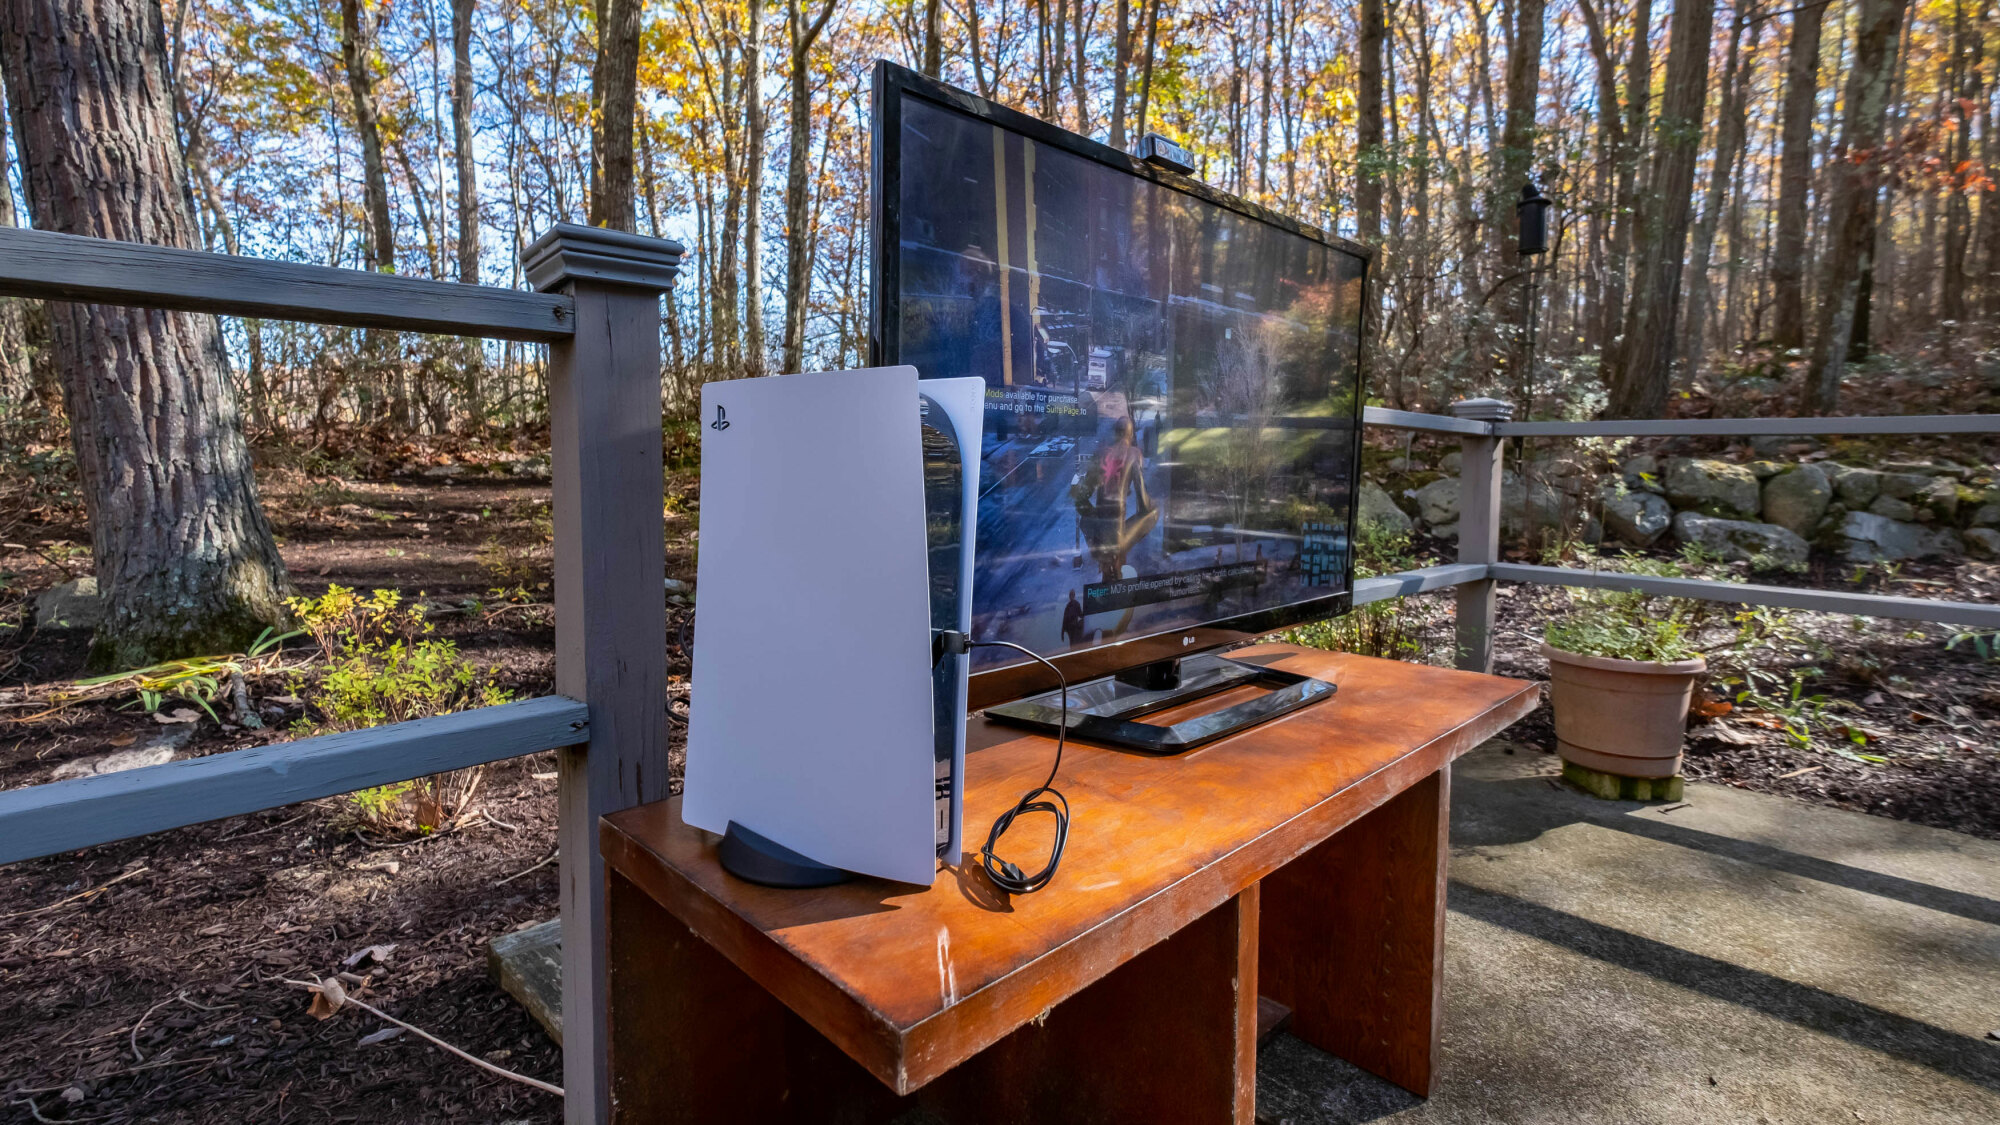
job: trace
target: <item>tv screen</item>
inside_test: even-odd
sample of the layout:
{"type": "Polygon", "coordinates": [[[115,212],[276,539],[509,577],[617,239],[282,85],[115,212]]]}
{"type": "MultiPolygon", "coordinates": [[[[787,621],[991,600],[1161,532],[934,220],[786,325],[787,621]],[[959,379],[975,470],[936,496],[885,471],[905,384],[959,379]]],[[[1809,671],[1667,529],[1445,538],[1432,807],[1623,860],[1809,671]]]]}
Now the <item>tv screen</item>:
{"type": "MultiPolygon", "coordinates": [[[[1343,611],[1350,605],[1365,250],[1080,137],[882,62],[875,73],[875,288],[872,308],[877,362],[913,364],[924,377],[979,376],[987,382],[973,594],[974,637],[1017,642],[1058,661],[1067,676],[1120,670],[1343,611]]],[[[974,706],[1051,684],[1024,667],[1005,690],[978,690],[983,674],[1022,658],[1006,649],[975,649],[974,706]]]]}

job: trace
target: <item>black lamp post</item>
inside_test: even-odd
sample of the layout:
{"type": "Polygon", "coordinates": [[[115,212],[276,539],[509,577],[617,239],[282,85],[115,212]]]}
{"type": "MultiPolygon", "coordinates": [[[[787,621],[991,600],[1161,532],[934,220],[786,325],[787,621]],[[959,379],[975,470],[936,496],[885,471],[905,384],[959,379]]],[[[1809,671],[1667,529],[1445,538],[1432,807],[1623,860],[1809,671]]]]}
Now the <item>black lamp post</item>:
{"type": "Polygon", "coordinates": [[[1523,186],[1520,201],[1517,206],[1518,224],[1518,250],[1522,256],[1545,254],[1547,250],[1547,219],[1552,203],[1531,180],[1523,186]]]}
{"type": "MultiPolygon", "coordinates": [[[[1518,227],[1517,247],[1522,259],[1547,254],[1548,219],[1552,203],[1531,179],[1524,184],[1517,207],[1518,227]]],[[[1526,266],[1527,290],[1523,312],[1523,360],[1522,367],[1523,419],[1532,419],[1533,373],[1536,315],[1536,291],[1537,271],[1531,263],[1526,266]]]]}

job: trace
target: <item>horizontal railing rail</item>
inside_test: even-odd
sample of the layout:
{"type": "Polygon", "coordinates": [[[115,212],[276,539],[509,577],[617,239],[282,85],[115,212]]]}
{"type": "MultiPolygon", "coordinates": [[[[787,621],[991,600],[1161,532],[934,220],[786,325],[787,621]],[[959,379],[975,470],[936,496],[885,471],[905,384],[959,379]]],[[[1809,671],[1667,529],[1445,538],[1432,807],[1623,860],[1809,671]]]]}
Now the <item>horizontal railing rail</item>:
{"type": "Polygon", "coordinates": [[[1927,435],[2000,433],[2000,414],[1813,417],[1809,418],[1675,419],[1567,421],[1489,421],[1365,406],[1362,424],[1385,428],[1476,436],[1511,437],[1771,436],[1927,435]]]}
{"type": "Polygon", "coordinates": [[[362,730],[311,737],[103,775],[40,784],[0,792],[0,864],[29,859],[497,761],[587,741],[589,712],[585,704],[562,696],[548,696],[362,730]]]}
{"type": "Polygon", "coordinates": [[[1388,428],[1489,437],[1492,433],[1492,423],[1481,420],[1364,406],[1362,424],[1388,428]]]}
{"type": "Polygon", "coordinates": [[[124,305],[369,328],[526,341],[553,341],[574,335],[575,303],[569,295],[531,292],[115,241],[20,228],[0,227],[0,295],[124,305]]]}
{"type": "Polygon", "coordinates": [[[1357,606],[1438,590],[1451,588],[1471,582],[1489,578],[1487,565],[1458,563],[1441,565],[1355,580],[1352,602],[1357,606]]]}
{"type": "Polygon", "coordinates": [[[1914,435],[2000,433],[2000,415],[1986,414],[1959,415],[1862,416],[1794,418],[1623,420],[1612,419],[1580,422],[1499,422],[1492,424],[1495,437],[1770,436],[1914,435]]]}
{"type": "Polygon", "coordinates": [[[1501,563],[1491,566],[1491,575],[1495,580],[1546,585],[1633,590],[1659,595],[1838,614],[1928,622],[1979,628],[2000,628],[2000,605],[1838,591],[1831,591],[1682,577],[1662,577],[1564,567],[1501,563]]]}

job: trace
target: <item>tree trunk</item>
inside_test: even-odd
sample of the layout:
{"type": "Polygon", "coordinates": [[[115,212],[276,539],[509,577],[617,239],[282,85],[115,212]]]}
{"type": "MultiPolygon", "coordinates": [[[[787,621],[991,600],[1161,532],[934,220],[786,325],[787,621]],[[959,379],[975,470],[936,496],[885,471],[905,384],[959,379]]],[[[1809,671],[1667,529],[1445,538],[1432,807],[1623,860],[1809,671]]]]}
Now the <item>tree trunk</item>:
{"type": "MultiPolygon", "coordinates": [[[[1111,111],[1109,142],[1112,147],[1123,151],[1126,147],[1126,129],[1127,73],[1131,62],[1130,37],[1130,0],[1116,0],[1115,20],[1113,98],[1111,111]]],[[[969,6],[976,4],[976,0],[968,0],[969,6]]]]}
{"type": "Polygon", "coordinates": [[[925,0],[921,73],[937,79],[941,73],[941,0],[925,0]]]}
{"type": "Polygon", "coordinates": [[[1617,160],[1613,207],[1615,218],[1601,307],[1605,326],[1601,332],[1606,341],[1601,364],[1603,381],[1611,384],[1621,348],[1626,299],[1639,226],[1637,175],[1649,117],[1652,74],[1650,50],[1651,0],[1635,0],[1628,61],[1622,145],[1617,160]]]}
{"type": "Polygon", "coordinates": [[[1504,352],[1506,369],[1525,388],[1527,335],[1522,326],[1527,312],[1528,278],[1503,283],[1496,280],[1518,270],[1525,274],[1531,264],[1523,262],[1518,252],[1517,205],[1523,187],[1530,180],[1534,149],[1545,9],[1545,0],[1514,0],[1516,20],[1508,56],[1505,88],[1506,110],[1498,158],[1494,163],[1496,175],[1488,201],[1496,283],[1502,285],[1495,305],[1497,318],[1509,334],[1509,343],[1504,352]]]}
{"type": "Polygon", "coordinates": [[[761,281],[761,206],[766,124],[762,99],[762,44],[764,0],[746,0],[745,74],[743,92],[745,118],[743,256],[744,300],[744,373],[754,377],[765,373],[765,339],[761,281]]]}
{"type": "Polygon", "coordinates": [[[1624,338],[1612,379],[1610,415],[1623,418],[1657,418],[1665,412],[1674,350],[1673,330],[1676,322],[1695,175],[1701,142],[1714,11],[1708,4],[1680,4],[1671,17],[1668,57],[1653,159],[1644,196],[1639,201],[1640,259],[1624,324],[1624,338]]]}
{"type": "Polygon", "coordinates": [[[634,122],[636,106],[637,67],[644,0],[596,0],[600,35],[592,75],[591,102],[593,111],[590,219],[592,225],[625,231],[636,231],[634,122]]]}
{"type": "Polygon", "coordinates": [[[369,223],[368,267],[390,273],[396,270],[395,234],[389,203],[378,110],[374,95],[375,80],[370,55],[371,36],[364,24],[360,0],[341,0],[342,24],[341,52],[363,159],[365,205],[369,223]]]}
{"type": "Polygon", "coordinates": [[[1624,158],[1625,138],[1617,91],[1617,68],[1602,18],[1591,0],[1579,0],[1578,9],[1584,19],[1588,45],[1595,63],[1597,140],[1598,155],[1596,173],[1599,184],[1597,206],[1592,215],[1585,318],[1586,346],[1605,349],[1612,334],[1607,325],[1605,306],[1609,265],[1605,250],[1609,231],[1616,217],[1608,213],[1614,205],[1619,162],[1624,158]]]}
{"type": "Polygon", "coordinates": [[[1812,357],[1803,399],[1804,409],[1813,414],[1829,414],[1837,407],[1839,386],[1853,334],[1859,286],[1872,254],[1872,221],[1881,160],[1879,153],[1896,48],[1907,0],[1859,0],[1853,60],[1843,98],[1844,116],[1840,141],[1828,162],[1829,238],[1819,288],[1821,298],[1815,319],[1812,357]]]}
{"type": "MultiPolygon", "coordinates": [[[[107,611],[93,644],[92,663],[101,669],[130,668],[174,657],[243,649],[262,630],[285,621],[286,572],[261,509],[217,321],[213,316],[61,303],[50,305],[52,349],[67,378],[66,402],[93,534],[93,556],[107,611]]],[[[175,137],[161,10],[150,0],[5,0],[0,5],[0,51],[13,107],[27,203],[39,229],[192,249],[198,240],[182,187],[187,178],[175,137]]]]}
{"type": "Polygon", "coordinates": [[[812,142],[810,53],[834,9],[836,0],[827,0],[808,24],[799,0],[788,0],[788,25],[790,41],[790,135],[785,201],[785,234],[787,246],[786,307],[781,372],[794,374],[803,370],[804,334],[810,287],[810,241],[808,236],[809,174],[808,164],[812,142]]]}
{"type": "MultiPolygon", "coordinates": [[[[1971,168],[1973,120],[1968,107],[1977,104],[1981,94],[1980,77],[1983,34],[1971,34],[1964,0],[1954,0],[1952,50],[1958,105],[1953,107],[1959,126],[1948,142],[1952,172],[1945,202],[1946,211],[1939,313],[1941,320],[1956,324],[1964,320],[1970,307],[1967,300],[1967,251],[1971,235],[1970,197],[1960,170],[1971,168]]],[[[1986,3],[1980,3],[1978,27],[1986,26],[1986,3]]]]}
{"type": "MultiPolygon", "coordinates": [[[[450,93],[457,192],[457,277],[461,283],[479,285],[481,256],[480,201],[471,109],[475,92],[471,55],[471,31],[477,0],[452,0],[451,22],[453,65],[450,93]]],[[[461,341],[465,426],[475,432],[485,427],[484,351],[482,342],[471,337],[461,341]]]]}
{"type": "Polygon", "coordinates": [[[1356,115],[1357,123],[1355,188],[1356,238],[1364,244],[1377,245],[1381,237],[1383,138],[1383,48],[1385,25],[1383,0],[1360,0],[1359,9],[1356,115]]]}
{"type": "Polygon", "coordinates": [[[1804,287],[1808,207],[1812,162],[1812,126],[1817,93],[1817,78],[1825,4],[1808,4],[1794,10],[1787,59],[1785,94],[1780,114],[1782,152],[1779,165],[1776,222],[1769,275],[1773,288],[1771,341],[1781,350],[1803,349],[1805,341],[1804,287]]]}
{"type": "Polygon", "coordinates": [[[1163,0],[1147,0],[1147,35],[1142,65],[1136,132],[1142,140],[1146,132],[1156,54],[1159,20],[1159,6],[1163,0]]]}
{"type": "Polygon", "coordinates": [[[453,73],[450,88],[458,200],[457,272],[459,282],[479,284],[481,256],[479,190],[472,121],[474,82],[471,54],[471,31],[477,0],[452,0],[453,73]]]}
{"type": "MultiPolygon", "coordinates": [[[[28,336],[29,303],[24,299],[0,298],[0,403],[21,403],[30,396],[34,383],[28,336]]],[[[11,181],[9,150],[4,133],[0,132],[0,227],[10,228],[18,226],[11,181]]],[[[0,77],[0,130],[4,130],[7,121],[4,77],[0,77]]]]}
{"type": "MultiPolygon", "coordinates": [[[[1747,121],[1747,97],[1753,71],[1741,43],[1747,20],[1737,15],[1733,23],[1723,79],[1722,101],[1709,180],[1700,217],[1696,224],[1688,279],[1689,295],[1682,318],[1682,337],[1687,343],[1686,366],[1690,376],[1698,373],[1704,358],[1711,308],[1710,268],[1714,244],[1736,162],[1743,145],[1747,121]]],[[[1762,24],[1752,22],[1747,55],[1754,58],[1762,24]]],[[[1731,245],[1732,256],[1739,248],[1731,245]]]]}

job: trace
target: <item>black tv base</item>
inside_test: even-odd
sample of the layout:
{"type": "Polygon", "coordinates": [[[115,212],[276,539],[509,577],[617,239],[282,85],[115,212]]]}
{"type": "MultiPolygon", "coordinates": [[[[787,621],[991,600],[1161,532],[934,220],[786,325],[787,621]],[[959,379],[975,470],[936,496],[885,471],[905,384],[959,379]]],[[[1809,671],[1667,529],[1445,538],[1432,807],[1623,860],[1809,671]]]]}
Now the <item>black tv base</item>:
{"type": "MultiPolygon", "coordinates": [[[[1068,688],[1068,737],[1107,743],[1156,754],[1177,754],[1332,697],[1337,687],[1331,682],[1235,660],[1219,654],[1202,654],[1150,665],[1068,688]],[[1245,685],[1272,689],[1256,698],[1167,725],[1141,722],[1139,717],[1245,685]]],[[[1060,690],[986,708],[983,714],[999,722],[1051,733],[1062,726],[1062,695],[1060,690]]]]}

